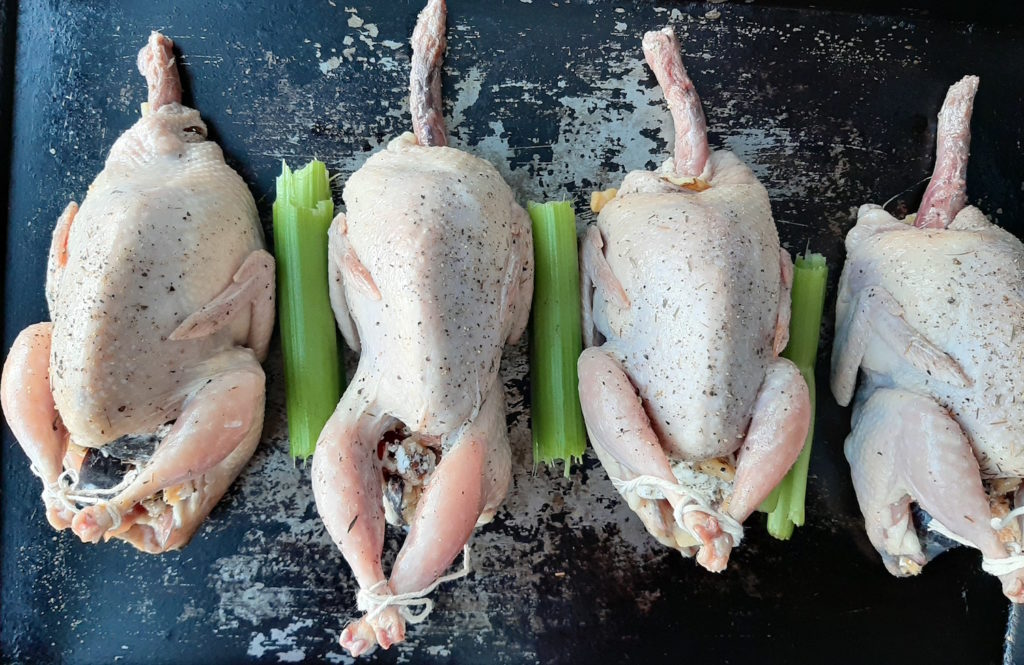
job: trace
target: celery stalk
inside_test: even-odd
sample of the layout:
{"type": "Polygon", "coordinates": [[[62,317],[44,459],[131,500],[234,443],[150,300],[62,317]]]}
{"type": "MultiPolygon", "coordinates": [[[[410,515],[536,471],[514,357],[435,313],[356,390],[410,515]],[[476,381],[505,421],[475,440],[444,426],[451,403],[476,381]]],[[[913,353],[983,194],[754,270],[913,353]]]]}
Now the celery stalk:
{"type": "Polygon", "coordinates": [[[762,505],[761,509],[769,512],[767,526],[769,533],[779,539],[786,540],[791,537],[795,526],[803,526],[805,519],[805,503],[807,476],[814,429],[816,399],[815,378],[815,365],[828,271],[823,255],[807,253],[803,256],[798,256],[795,264],[792,294],[792,312],[790,326],[790,340],[782,355],[795,363],[809,387],[811,418],[810,425],[803,449],[793,466],[776,489],[762,505]]]}
{"type": "Polygon", "coordinates": [[[574,210],[570,201],[542,203],[529,202],[527,207],[532,222],[535,262],[535,278],[530,335],[531,406],[534,461],[551,464],[558,460],[565,462],[565,474],[568,475],[571,463],[582,459],[586,441],[578,390],[577,362],[582,350],[578,252],[574,210]]]}
{"type": "Polygon", "coordinates": [[[334,318],[329,298],[327,232],[333,217],[333,206],[326,167],[321,161],[314,160],[294,173],[286,163],[282,163],[282,173],[277,179],[277,196],[273,206],[273,226],[277,267],[277,296],[285,375],[286,408],[292,457],[305,459],[312,455],[320,432],[338,403],[343,383],[334,318]]]}

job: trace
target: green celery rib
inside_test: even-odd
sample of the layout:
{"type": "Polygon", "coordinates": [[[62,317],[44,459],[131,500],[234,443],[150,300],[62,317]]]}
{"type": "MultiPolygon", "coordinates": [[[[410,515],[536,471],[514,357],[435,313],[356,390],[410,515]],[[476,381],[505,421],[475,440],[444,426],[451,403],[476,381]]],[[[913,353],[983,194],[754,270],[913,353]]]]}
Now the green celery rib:
{"type": "Polygon", "coordinates": [[[574,210],[570,201],[541,203],[529,202],[527,207],[532,223],[535,260],[535,277],[530,334],[531,407],[534,461],[549,464],[559,461],[565,462],[565,475],[569,474],[571,463],[582,459],[586,444],[585,432],[578,392],[577,362],[582,350],[578,252],[574,210]]]}
{"type": "Polygon", "coordinates": [[[329,297],[327,232],[332,220],[334,208],[325,163],[315,160],[293,173],[286,163],[282,163],[282,173],[277,179],[277,196],[273,206],[273,226],[277,267],[277,296],[285,375],[286,404],[291,454],[293,458],[305,459],[312,455],[321,430],[337,405],[343,386],[335,323],[329,297]]]}
{"type": "Polygon", "coordinates": [[[828,272],[826,261],[822,255],[809,253],[798,257],[795,264],[792,292],[792,308],[789,343],[782,354],[798,367],[809,389],[811,417],[809,430],[802,450],[798,458],[779,486],[762,505],[761,509],[769,512],[767,526],[769,533],[778,539],[787,540],[791,537],[795,526],[803,526],[805,519],[805,502],[808,468],[813,438],[816,405],[815,366],[828,272]]]}

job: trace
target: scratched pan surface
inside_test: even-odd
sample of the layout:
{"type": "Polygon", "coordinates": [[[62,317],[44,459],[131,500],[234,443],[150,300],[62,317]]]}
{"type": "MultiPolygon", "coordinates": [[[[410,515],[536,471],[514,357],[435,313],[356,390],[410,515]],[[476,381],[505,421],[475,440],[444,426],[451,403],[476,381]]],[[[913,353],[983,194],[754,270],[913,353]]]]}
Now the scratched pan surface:
{"type": "MultiPolygon", "coordinates": [[[[641,32],[671,22],[684,37],[685,61],[707,107],[712,145],[733,149],[751,165],[770,191],[783,243],[794,252],[810,244],[838,268],[852,206],[897,195],[911,209],[932,163],[935,115],[947,86],[966,72],[980,75],[969,182],[971,198],[1004,227],[1024,235],[1024,122],[1024,26],[1019,11],[948,6],[931,15],[915,10],[884,15],[733,3],[660,6],[644,2],[451,0],[444,94],[453,144],[494,161],[522,199],[571,197],[582,207],[590,190],[616,185],[627,170],[652,167],[666,156],[670,118],[638,51],[641,32]]],[[[713,576],[653,542],[616,494],[592,456],[568,478],[530,467],[525,346],[508,351],[503,365],[515,462],[513,490],[496,520],[472,538],[477,573],[439,591],[430,622],[410,628],[408,643],[374,656],[382,662],[795,662],[826,659],[837,663],[912,662],[992,663],[1015,658],[1011,639],[1004,642],[1009,612],[995,579],[981,573],[976,553],[955,550],[932,562],[920,578],[898,581],[888,576],[864,535],[841,449],[850,416],[822,391],[808,498],[809,523],[787,544],[768,539],[756,517],[727,572],[713,576]]],[[[316,155],[344,177],[409,124],[406,110],[407,42],[420,2],[209,3],[191,0],[108,7],[108,3],[23,0],[17,11],[16,54],[10,40],[14,8],[0,0],[6,22],[0,93],[6,142],[12,63],[16,68],[4,317],[5,350],[22,327],[47,317],[43,293],[45,254],[54,220],[69,199],[80,201],[116,136],[135,120],[146,89],[134,66],[135,53],[153,27],[164,30],[180,47],[188,95],[254,193],[266,224],[281,158],[297,165],[316,155]]],[[[293,466],[286,453],[279,352],[268,361],[270,387],[264,442],[250,465],[186,550],[161,556],[141,555],[119,543],[88,547],[47,527],[25,458],[5,428],[3,445],[0,645],[4,662],[347,662],[334,640],[354,609],[354,581],[317,519],[305,468],[293,466]]],[[[819,385],[824,381],[833,320],[827,310],[819,385]]],[[[401,535],[390,532],[386,552],[393,558],[401,535]]],[[[853,0],[834,5],[856,11],[853,0]]]]}

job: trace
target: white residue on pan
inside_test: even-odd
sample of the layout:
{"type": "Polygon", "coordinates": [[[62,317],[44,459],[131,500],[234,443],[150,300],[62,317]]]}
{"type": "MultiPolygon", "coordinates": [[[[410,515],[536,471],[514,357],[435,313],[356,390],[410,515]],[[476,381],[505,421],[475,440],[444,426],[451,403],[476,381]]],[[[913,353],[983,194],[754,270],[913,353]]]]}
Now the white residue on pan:
{"type": "Polygon", "coordinates": [[[260,658],[268,654],[274,654],[278,662],[287,663],[302,662],[305,658],[305,651],[297,647],[295,634],[299,629],[308,628],[313,624],[309,619],[292,622],[284,629],[271,628],[268,636],[261,632],[254,634],[247,650],[247,655],[260,658]]]}
{"type": "Polygon", "coordinates": [[[340,66],[342,61],[340,57],[336,56],[331,56],[328,60],[318,62],[322,73],[327,74],[340,66]]]}
{"type": "MultiPolygon", "coordinates": [[[[345,35],[342,39],[343,47],[340,52],[340,56],[332,56],[326,61],[320,60],[321,55],[318,43],[317,56],[321,72],[326,75],[337,69],[343,61],[360,61],[380,64],[373,58],[365,57],[361,59],[357,54],[359,49],[355,44],[356,38],[372,51],[377,45],[376,39],[379,34],[379,27],[374,23],[369,23],[359,16],[356,8],[346,7],[345,12],[351,14],[347,20],[347,26],[355,32],[355,39],[352,34],[345,35]]],[[[385,45],[392,49],[402,45],[397,42],[385,41],[385,45]]],[[[333,47],[332,52],[337,51],[333,47]]]]}
{"type": "Polygon", "coordinates": [[[455,83],[456,96],[452,103],[449,131],[452,135],[457,135],[465,120],[465,112],[475,104],[479,98],[484,78],[483,70],[479,64],[475,64],[455,83]]]}
{"type": "MultiPolygon", "coordinates": [[[[522,199],[544,200],[562,198],[582,185],[580,177],[592,185],[611,186],[627,172],[663,160],[662,152],[670,139],[671,123],[668,111],[656,103],[661,93],[641,83],[648,77],[642,61],[631,59],[620,64],[604,63],[619,76],[608,79],[608,68],[594,67],[579,71],[587,80],[594,94],[557,97],[558,135],[555,141],[547,145],[510,145],[504,123],[505,114],[485,121],[488,131],[470,141],[463,140],[459,125],[465,120],[466,112],[479,98],[484,71],[477,64],[455,86],[458,94],[453,103],[452,144],[492,162],[522,199]],[[613,103],[609,98],[612,91],[619,96],[613,103]],[[659,136],[657,141],[646,137],[652,134],[659,136]]],[[[491,85],[491,93],[501,91],[501,98],[514,97],[520,101],[508,113],[518,113],[531,106],[547,105],[547,99],[534,93],[538,84],[528,81],[505,81],[491,85]]]]}

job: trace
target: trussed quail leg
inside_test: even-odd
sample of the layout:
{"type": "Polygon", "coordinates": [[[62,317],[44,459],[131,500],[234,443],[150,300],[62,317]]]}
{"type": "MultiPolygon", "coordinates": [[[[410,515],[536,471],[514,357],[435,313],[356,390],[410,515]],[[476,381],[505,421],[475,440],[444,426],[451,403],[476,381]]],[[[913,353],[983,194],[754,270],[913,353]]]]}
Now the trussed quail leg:
{"type": "MultiPolygon", "coordinates": [[[[677,482],[666,454],[652,428],[634,387],[619,363],[606,350],[592,347],[583,351],[578,363],[580,397],[589,438],[600,457],[611,459],[626,476],[617,480],[627,481],[640,476],[652,476],[673,484],[677,482]]],[[[695,510],[684,513],[684,525],[701,540],[701,548],[697,555],[697,562],[714,573],[724,569],[733,544],[730,536],[722,530],[716,518],[702,511],[695,510]]],[[[659,524],[652,511],[645,515],[657,529],[656,537],[661,540],[676,532],[663,521],[659,524]]],[[[666,500],[674,512],[688,500],[676,492],[666,492],[666,500]]]]}
{"type": "MultiPolygon", "coordinates": [[[[897,575],[916,574],[925,562],[909,511],[909,503],[913,501],[953,533],[977,547],[990,560],[1005,559],[1009,553],[990,524],[992,516],[989,500],[982,483],[977,460],[962,430],[946,411],[929,398],[900,390],[882,389],[876,391],[855,414],[853,430],[846,442],[846,454],[853,470],[854,485],[865,519],[868,535],[890,570],[897,575]]],[[[1024,602],[1024,570],[1018,570],[1001,576],[1004,593],[1014,602],[1024,602]]]]}
{"type": "MultiPolygon", "coordinates": [[[[375,417],[363,396],[366,385],[366,378],[357,374],[321,433],[313,457],[311,473],[317,509],[333,541],[339,548],[352,570],[361,589],[369,589],[386,580],[381,563],[385,525],[381,485],[382,477],[381,464],[377,452],[377,442],[393,424],[393,419],[375,417]]],[[[367,652],[377,644],[373,626],[361,619],[345,629],[340,636],[340,644],[354,656],[367,652]]],[[[398,616],[391,607],[384,611],[391,613],[393,621],[398,616]]]]}
{"type": "Polygon", "coordinates": [[[72,521],[72,529],[85,542],[96,542],[121,521],[141,501],[165,489],[198,479],[215,468],[240,447],[251,448],[262,431],[264,399],[264,373],[252,351],[243,348],[226,352],[211,364],[222,365],[224,369],[205,380],[185,403],[180,416],[152,458],[141,470],[133,482],[109,501],[84,508],[72,521]]]}
{"type": "Polygon", "coordinates": [[[900,395],[887,396],[887,391],[878,391],[856,411],[852,430],[845,443],[845,454],[851,466],[854,486],[863,515],[868,536],[891,573],[900,576],[917,574],[926,563],[926,558],[916,532],[910,510],[912,498],[908,495],[897,467],[899,432],[890,430],[893,416],[901,417],[902,406],[893,403],[900,395]]]}
{"type": "MultiPolygon", "coordinates": [[[[736,474],[728,511],[738,522],[743,523],[749,516],[782,480],[799,455],[805,441],[811,418],[811,412],[808,388],[797,367],[787,359],[776,357],[770,362],[755,402],[750,425],[738,455],[736,474]]],[[[773,350],[776,354],[784,350],[788,342],[791,311],[790,301],[794,266],[787,250],[780,248],[780,263],[781,287],[773,350]]]]}
{"type": "Polygon", "coordinates": [[[806,439],[811,417],[808,388],[796,366],[786,358],[776,358],[770,364],[755,403],[750,428],[739,451],[733,492],[728,511],[741,524],[768,496],[784,477],[798,457],[806,439]]]}
{"type": "MultiPolygon", "coordinates": [[[[678,550],[687,556],[692,556],[695,552],[698,542],[686,531],[676,524],[671,504],[663,499],[647,499],[631,491],[623,497],[629,507],[640,519],[647,532],[663,545],[678,550]]],[[[603,448],[595,447],[594,450],[602,466],[611,478],[617,478],[628,481],[636,478],[638,474],[633,473],[625,468],[603,448]]]]}
{"type": "MultiPolygon", "coordinates": [[[[6,359],[0,384],[0,397],[8,424],[46,488],[55,485],[63,469],[63,459],[67,447],[68,435],[54,403],[49,377],[50,361],[51,323],[39,323],[24,329],[16,339],[6,359]]],[[[73,514],[53,500],[49,492],[44,491],[43,496],[47,509],[47,519],[55,529],[64,529],[70,525],[73,514]]]]}
{"type": "MultiPolygon", "coordinates": [[[[83,509],[72,521],[72,529],[85,542],[96,542],[114,528],[144,499],[168,488],[197,479],[215,469],[240,448],[252,453],[259,438],[263,422],[265,377],[259,362],[266,354],[274,323],[274,258],[263,249],[251,253],[238,270],[230,284],[216,297],[186,319],[169,337],[175,341],[197,340],[212,335],[245,314],[250,319],[246,343],[250,349],[237,348],[225,351],[207,362],[210,373],[185,401],[177,421],[150,461],[142,468],[132,484],[108,501],[83,509]]],[[[178,527],[180,544],[187,541],[181,534],[191,534],[198,525],[198,520],[186,526],[169,522],[157,530],[156,541],[169,542],[173,530],[178,527]]],[[[218,495],[205,511],[193,512],[201,520],[217,501],[218,495]]]]}
{"type": "Polygon", "coordinates": [[[4,412],[10,427],[45,484],[52,484],[56,482],[63,469],[62,460],[65,454],[67,434],[54,404],[49,379],[50,344],[52,323],[39,323],[24,329],[15,341],[7,357],[0,386],[4,412]]]}
{"type": "MultiPolygon", "coordinates": [[[[419,500],[409,533],[395,562],[387,587],[395,595],[419,591],[428,587],[447,570],[468,541],[473,529],[490,506],[496,506],[504,497],[511,479],[504,422],[504,402],[500,383],[489,390],[478,416],[444,441],[444,451],[419,500]],[[494,453],[504,449],[505,458],[494,453]]],[[[338,517],[343,522],[354,508],[372,511],[372,533],[350,536],[356,524],[342,536],[340,544],[363,589],[372,588],[383,579],[380,561],[383,533],[383,514],[380,510],[380,465],[374,454],[370,460],[360,455],[359,469],[343,464],[346,455],[320,455],[318,446],[314,469],[317,497],[332,503],[320,510],[331,531],[336,519],[326,517],[333,511],[345,512],[338,517]],[[354,473],[360,478],[359,487],[342,485],[344,476],[354,473]],[[376,489],[373,494],[365,494],[372,483],[376,489]],[[362,496],[369,496],[374,505],[363,501],[362,496]]],[[[376,643],[385,649],[405,639],[405,620],[396,607],[387,607],[383,611],[354,621],[342,632],[340,643],[355,656],[364,653],[376,643]]],[[[332,428],[325,436],[334,436],[338,432],[332,428]]]]}
{"type": "Polygon", "coordinates": [[[499,504],[504,497],[510,481],[510,460],[493,457],[496,450],[508,451],[504,409],[503,387],[499,381],[488,390],[478,416],[444,441],[444,452],[421,497],[407,537],[396,559],[389,582],[390,589],[397,594],[419,591],[429,586],[447,570],[464,547],[487,507],[499,504]]]}

